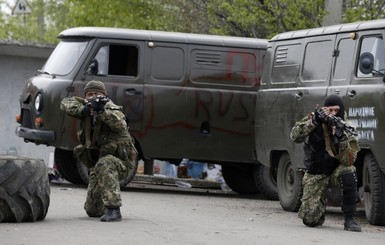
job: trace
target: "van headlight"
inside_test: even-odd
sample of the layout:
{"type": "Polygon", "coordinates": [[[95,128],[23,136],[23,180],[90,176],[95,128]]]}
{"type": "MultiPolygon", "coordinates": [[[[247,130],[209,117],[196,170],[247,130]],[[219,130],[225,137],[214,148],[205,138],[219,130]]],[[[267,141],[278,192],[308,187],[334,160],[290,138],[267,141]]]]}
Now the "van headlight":
{"type": "Polygon", "coordinates": [[[43,97],[41,93],[38,93],[35,98],[35,104],[34,102],[36,112],[39,113],[41,112],[43,105],[43,97]]]}

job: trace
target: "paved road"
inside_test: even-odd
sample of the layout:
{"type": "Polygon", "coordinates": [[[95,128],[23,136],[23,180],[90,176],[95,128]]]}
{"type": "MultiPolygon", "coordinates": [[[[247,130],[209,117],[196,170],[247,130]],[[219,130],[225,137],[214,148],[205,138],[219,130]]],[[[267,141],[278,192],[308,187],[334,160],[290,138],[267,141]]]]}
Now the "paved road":
{"type": "Polygon", "coordinates": [[[363,210],[359,212],[358,220],[362,224],[363,232],[359,233],[348,232],[343,230],[342,214],[338,208],[328,208],[325,225],[320,228],[309,228],[304,226],[294,213],[283,211],[277,201],[269,201],[260,196],[247,197],[221,191],[217,189],[211,190],[194,188],[186,189],[163,185],[148,185],[144,183],[133,183],[122,191],[123,205],[122,210],[123,218],[122,222],[110,223],[103,223],[95,218],[88,218],[83,210],[83,204],[86,193],[86,188],[68,184],[56,185],[51,183],[51,202],[46,219],[40,222],[15,224],[9,223],[0,224],[0,245],[49,245],[87,244],[94,245],[125,244],[161,244],[216,244],[220,245],[235,244],[241,245],[248,244],[337,244],[384,244],[385,236],[385,227],[370,226],[364,218],[363,210]]]}

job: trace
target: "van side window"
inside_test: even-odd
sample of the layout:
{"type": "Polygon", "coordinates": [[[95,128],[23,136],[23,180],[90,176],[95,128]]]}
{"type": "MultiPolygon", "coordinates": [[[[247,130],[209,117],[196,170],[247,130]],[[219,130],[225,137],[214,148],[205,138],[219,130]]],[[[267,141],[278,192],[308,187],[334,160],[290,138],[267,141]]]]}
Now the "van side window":
{"type": "Polygon", "coordinates": [[[251,87],[255,85],[257,81],[256,65],[257,59],[253,53],[249,53],[236,51],[193,50],[191,54],[192,60],[190,76],[193,83],[215,84],[247,87],[251,87]]]}
{"type": "Polygon", "coordinates": [[[180,81],[184,77],[185,71],[184,51],[180,48],[168,47],[156,47],[152,49],[151,70],[151,74],[152,78],[157,80],[174,81],[180,81]]]}
{"type": "Polygon", "coordinates": [[[339,52],[337,57],[336,58],[335,66],[334,71],[334,80],[338,82],[339,81],[345,81],[349,78],[350,68],[352,63],[354,52],[354,44],[355,44],[354,40],[350,39],[351,38],[347,38],[345,39],[341,39],[338,44],[337,48],[339,52]]]}
{"type": "Polygon", "coordinates": [[[98,75],[108,75],[129,76],[136,77],[138,74],[138,48],[134,46],[122,45],[111,44],[107,45],[101,46],[95,58],[98,62],[98,75]]]}
{"type": "Polygon", "coordinates": [[[326,40],[324,41],[317,41],[308,43],[305,49],[305,55],[303,63],[302,78],[305,82],[308,81],[326,81],[328,78],[332,60],[332,56],[333,44],[331,40],[326,40]]]}
{"type": "MultiPolygon", "coordinates": [[[[382,37],[378,36],[366,36],[368,37],[363,37],[361,43],[360,55],[366,52],[370,52],[374,57],[374,64],[373,69],[380,72],[384,72],[385,70],[385,55],[384,42],[382,37]]],[[[369,74],[362,74],[358,68],[358,63],[356,69],[357,73],[357,77],[372,77],[380,75],[375,73],[369,74]]]]}
{"type": "Polygon", "coordinates": [[[298,42],[297,44],[283,45],[277,47],[275,54],[274,64],[272,69],[271,80],[272,83],[294,83],[297,81],[299,73],[300,61],[302,57],[301,52],[302,47],[298,42]]]}

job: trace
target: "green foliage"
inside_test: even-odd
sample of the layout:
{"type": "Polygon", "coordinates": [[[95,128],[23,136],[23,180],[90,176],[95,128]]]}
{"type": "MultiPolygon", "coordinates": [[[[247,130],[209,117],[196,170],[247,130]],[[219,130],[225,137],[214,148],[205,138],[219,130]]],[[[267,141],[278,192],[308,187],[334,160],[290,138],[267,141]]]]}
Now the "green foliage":
{"type": "Polygon", "coordinates": [[[278,33],[286,31],[311,28],[321,26],[322,20],[325,14],[324,7],[324,0],[236,0],[211,0],[206,4],[209,15],[216,25],[212,32],[219,34],[265,38],[269,38],[278,33]]]}
{"type": "MultiPolygon", "coordinates": [[[[325,0],[115,0],[111,1],[101,0],[27,0],[32,10],[32,14],[22,15],[11,15],[10,11],[17,0],[0,0],[2,7],[0,14],[0,38],[24,41],[55,43],[59,41],[56,37],[60,32],[68,28],[82,26],[97,26],[155,30],[224,35],[265,38],[270,38],[279,33],[287,31],[312,28],[320,26],[325,15],[325,0]]],[[[346,5],[343,20],[347,22],[385,18],[385,2],[378,0],[344,0],[346,5]]]]}
{"type": "MultiPolygon", "coordinates": [[[[185,0],[116,0],[112,1],[98,0],[27,0],[33,13],[25,15],[6,15],[0,22],[0,38],[27,41],[54,43],[60,41],[55,37],[62,31],[70,27],[89,26],[114,27],[138,29],[189,32],[208,33],[207,17],[206,13],[198,10],[196,6],[185,0]]],[[[14,6],[7,6],[9,12],[14,6]]]]}
{"type": "Polygon", "coordinates": [[[381,19],[385,18],[385,2],[382,0],[346,0],[346,9],[343,17],[343,21],[346,23],[354,22],[359,21],[373,20],[377,19],[381,19]]]}

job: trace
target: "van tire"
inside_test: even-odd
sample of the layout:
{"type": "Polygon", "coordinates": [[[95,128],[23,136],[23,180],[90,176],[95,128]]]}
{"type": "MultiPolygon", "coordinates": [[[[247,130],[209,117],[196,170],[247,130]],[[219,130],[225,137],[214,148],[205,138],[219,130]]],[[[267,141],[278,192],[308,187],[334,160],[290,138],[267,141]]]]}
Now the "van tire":
{"type": "Polygon", "coordinates": [[[253,170],[254,166],[250,164],[229,165],[225,164],[227,165],[222,165],[222,174],[225,181],[228,186],[235,192],[239,194],[258,194],[260,193],[254,180],[254,172],[253,170]]]}
{"type": "Polygon", "coordinates": [[[385,225],[385,194],[385,178],[384,174],[381,170],[373,154],[369,153],[364,156],[363,171],[363,180],[364,192],[363,196],[364,200],[366,217],[370,224],[375,225],[385,225]]]}
{"type": "Polygon", "coordinates": [[[73,156],[73,151],[60,149],[59,148],[55,148],[54,157],[57,170],[61,177],[74,184],[83,185],[87,184],[86,183],[80,175],[78,170],[77,163],[77,159],[73,156]]]}
{"type": "Polygon", "coordinates": [[[274,174],[274,170],[261,164],[259,164],[254,166],[254,180],[261,194],[265,195],[268,199],[273,200],[278,200],[277,185],[276,178],[276,174],[274,174]]]}
{"type": "MultiPolygon", "coordinates": [[[[124,179],[120,180],[120,187],[122,188],[127,186],[134,178],[136,174],[138,166],[138,161],[136,160],[133,167],[128,174],[124,179]]],[[[79,161],[77,161],[77,166],[79,174],[82,178],[85,183],[88,184],[89,179],[89,175],[88,168],[83,164],[79,161]]]]}
{"type": "Polygon", "coordinates": [[[287,153],[283,153],[280,158],[278,166],[277,177],[277,181],[278,195],[281,206],[284,210],[294,212],[298,211],[301,204],[301,199],[303,191],[303,187],[302,182],[303,177],[302,172],[298,171],[294,169],[292,163],[288,154],[287,153]]]}
{"type": "Polygon", "coordinates": [[[33,222],[43,220],[46,216],[50,202],[50,189],[47,168],[43,160],[39,159],[24,158],[10,155],[0,155],[0,222],[33,222]]]}

